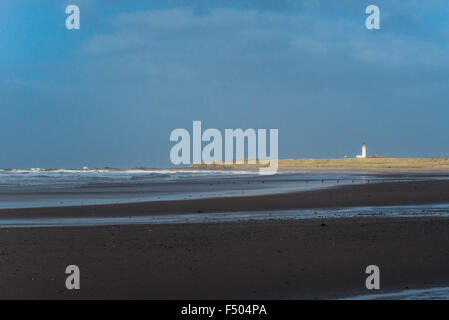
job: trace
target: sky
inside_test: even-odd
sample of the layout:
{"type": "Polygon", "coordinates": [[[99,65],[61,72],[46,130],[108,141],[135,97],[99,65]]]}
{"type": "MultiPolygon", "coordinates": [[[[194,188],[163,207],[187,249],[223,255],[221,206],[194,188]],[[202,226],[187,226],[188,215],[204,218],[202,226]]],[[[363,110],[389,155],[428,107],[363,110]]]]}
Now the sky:
{"type": "Polygon", "coordinates": [[[204,128],[279,129],[279,158],[329,158],[352,157],[359,153],[362,142],[367,142],[369,154],[403,157],[449,157],[449,2],[445,0],[372,0],[368,1],[296,0],[170,0],[158,1],[94,0],[1,0],[0,5],[0,168],[70,168],[111,166],[124,168],[145,166],[170,167],[170,133],[178,127],[192,131],[192,121],[201,120],[204,128]],[[71,4],[79,5],[81,13],[81,29],[69,31],[65,27],[65,7],[71,4]],[[366,30],[365,7],[376,4],[381,10],[381,30],[366,30]]]}

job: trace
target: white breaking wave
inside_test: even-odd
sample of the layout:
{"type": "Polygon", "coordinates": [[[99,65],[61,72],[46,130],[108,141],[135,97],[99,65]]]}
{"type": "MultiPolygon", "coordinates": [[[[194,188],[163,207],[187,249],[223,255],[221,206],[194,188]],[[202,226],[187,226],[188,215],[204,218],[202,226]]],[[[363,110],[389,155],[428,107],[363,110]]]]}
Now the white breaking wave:
{"type": "Polygon", "coordinates": [[[258,173],[247,171],[236,171],[190,170],[177,170],[173,169],[155,170],[131,169],[118,170],[112,169],[51,169],[32,168],[28,169],[0,169],[0,186],[21,186],[72,185],[74,187],[92,182],[98,183],[125,182],[138,179],[144,182],[158,182],[199,177],[217,177],[255,175],[258,173]]]}
{"type": "Polygon", "coordinates": [[[185,173],[204,174],[215,174],[224,175],[231,174],[229,175],[238,174],[257,174],[258,172],[246,170],[206,170],[184,169],[103,169],[93,169],[89,168],[85,169],[62,169],[64,168],[56,169],[28,168],[26,169],[0,169],[0,173],[143,173],[141,174],[150,173],[173,174],[185,173]]]}

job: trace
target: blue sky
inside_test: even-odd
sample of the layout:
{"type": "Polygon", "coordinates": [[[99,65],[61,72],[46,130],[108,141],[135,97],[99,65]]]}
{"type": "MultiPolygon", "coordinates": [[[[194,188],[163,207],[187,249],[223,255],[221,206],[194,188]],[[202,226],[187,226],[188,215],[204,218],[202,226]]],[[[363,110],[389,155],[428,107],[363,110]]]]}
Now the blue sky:
{"type": "Polygon", "coordinates": [[[368,152],[385,156],[449,156],[449,4],[446,0],[420,1],[349,1],[300,1],[237,0],[95,1],[8,0],[0,2],[0,167],[99,167],[170,166],[170,132],[178,127],[191,130],[192,120],[201,120],[206,128],[278,128],[280,158],[300,157],[313,158],[355,156],[362,142],[368,143],[368,152]],[[65,30],[65,6],[76,3],[81,9],[81,31],[65,30]],[[368,31],[365,27],[365,9],[371,3],[381,8],[381,31],[368,31]]]}

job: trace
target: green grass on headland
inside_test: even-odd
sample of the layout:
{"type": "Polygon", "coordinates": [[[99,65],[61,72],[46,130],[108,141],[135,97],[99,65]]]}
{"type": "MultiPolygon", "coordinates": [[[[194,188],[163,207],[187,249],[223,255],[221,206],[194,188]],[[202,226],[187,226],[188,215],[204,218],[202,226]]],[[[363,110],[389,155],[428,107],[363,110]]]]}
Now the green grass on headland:
{"type": "MultiPolygon", "coordinates": [[[[355,158],[329,159],[287,159],[279,160],[278,165],[279,169],[360,169],[412,169],[449,170],[449,158],[385,158],[378,157],[374,158],[357,159],[355,158]]],[[[251,164],[234,164],[232,165],[219,163],[221,164],[211,164],[191,165],[191,168],[206,169],[248,169],[261,167],[262,166],[251,164]]]]}

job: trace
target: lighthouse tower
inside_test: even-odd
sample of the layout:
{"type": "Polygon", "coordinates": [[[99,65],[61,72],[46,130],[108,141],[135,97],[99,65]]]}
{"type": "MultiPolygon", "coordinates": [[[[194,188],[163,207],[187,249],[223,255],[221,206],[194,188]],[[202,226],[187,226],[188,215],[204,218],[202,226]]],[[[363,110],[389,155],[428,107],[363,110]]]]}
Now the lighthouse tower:
{"type": "Polygon", "coordinates": [[[356,158],[366,158],[367,156],[366,145],[367,144],[363,143],[362,148],[362,154],[360,155],[356,155],[356,158]]]}
{"type": "Polygon", "coordinates": [[[363,143],[362,148],[362,158],[366,158],[367,154],[366,145],[367,144],[363,143]]]}

